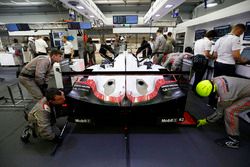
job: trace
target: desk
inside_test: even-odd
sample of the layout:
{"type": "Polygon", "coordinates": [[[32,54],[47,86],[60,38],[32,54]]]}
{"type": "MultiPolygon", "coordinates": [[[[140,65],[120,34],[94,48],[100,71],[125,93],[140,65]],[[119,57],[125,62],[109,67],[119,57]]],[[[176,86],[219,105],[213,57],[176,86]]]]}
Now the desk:
{"type": "Polygon", "coordinates": [[[16,65],[13,55],[13,53],[5,52],[0,52],[0,62],[1,66],[15,66],[16,65]]]}

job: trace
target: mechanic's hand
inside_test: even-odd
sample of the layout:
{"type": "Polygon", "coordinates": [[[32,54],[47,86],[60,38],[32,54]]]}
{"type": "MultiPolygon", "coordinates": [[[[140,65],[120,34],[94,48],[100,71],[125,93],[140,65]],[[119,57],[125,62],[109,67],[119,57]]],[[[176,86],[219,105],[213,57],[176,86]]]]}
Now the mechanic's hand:
{"type": "Polygon", "coordinates": [[[39,87],[43,95],[45,96],[48,86],[48,84],[42,84],[44,85],[40,85],[39,87]]]}
{"type": "Polygon", "coordinates": [[[198,120],[197,121],[197,127],[203,126],[209,123],[207,121],[206,119],[200,119],[198,120]]]}

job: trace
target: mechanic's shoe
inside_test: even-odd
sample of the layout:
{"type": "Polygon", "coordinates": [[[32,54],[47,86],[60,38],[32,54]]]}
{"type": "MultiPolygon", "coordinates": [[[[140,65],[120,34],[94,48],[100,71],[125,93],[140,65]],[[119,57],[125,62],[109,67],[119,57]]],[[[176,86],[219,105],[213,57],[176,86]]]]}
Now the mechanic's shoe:
{"type": "Polygon", "coordinates": [[[239,149],[240,143],[240,141],[234,137],[230,136],[228,136],[228,137],[220,139],[215,140],[215,143],[221,146],[229,148],[238,149],[239,149]]]}
{"type": "Polygon", "coordinates": [[[22,142],[27,143],[29,142],[29,139],[30,135],[31,135],[29,126],[26,126],[23,132],[22,133],[21,137],[20,138],[22,142]]]}

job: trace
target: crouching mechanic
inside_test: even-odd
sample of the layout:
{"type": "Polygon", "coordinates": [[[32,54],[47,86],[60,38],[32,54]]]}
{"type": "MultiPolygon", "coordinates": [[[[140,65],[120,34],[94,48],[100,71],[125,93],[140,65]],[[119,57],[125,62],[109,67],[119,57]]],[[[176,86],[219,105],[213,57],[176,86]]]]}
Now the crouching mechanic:
{"type": "Polygon", "coordinates": [[[45,55],[41,55],[31,60],[22,70],[19,76],[19,81],[27,90],[32,96],[34,99],[39,100],[43,97],[48,86],[48,82],[50,73],[54,63],[56,62],[60,62],[62,59],[62,53],[58,50],[52,50],[49,55],[50,56],[45,55]]]}
{"type": "Polygon", "coordinates": [[[219,77],[215,77],[212,81],[208,80],[204,80],[198,83],[196,89],[197,94],[203,97],[207,97],[214,93],[218,96],[218,106],[215,112],[204,119],[198,120],[197,127],[204,125],[208,123],[212,123],[218,120],[224,116],[224,121],[226,130],[228,137],[221,139],[214,140],[219,145],[231,148],[239,148],[240,143],[239,138],[240,133],[239,132],[239,113],[250,109],[250,80],[248,79],[239,78],[226,76],[220,76],[219,77]]]}
{"type": "MultiPolygon", "coordinates": [[[[49,88],[46,93],[45,97],[44,97],[39,101],[37,103],[28,114],[28,119],[29,125],[28,125],[32,130],[33,136],[38,136],[44,139],[53,141],[58,142],[61,140],[59,136],[60,132],[59,128],[56,125],[56,120],[58,113],[58,112],[57,108],[63,106],[65,103],[65,98],[64,94],[61,90],[54,88],[49,88]]],[[[21,140],[28,143],[30,134],[28,134],[28,132],[24,130],[24,131],[21,137],[21,140]]]]}

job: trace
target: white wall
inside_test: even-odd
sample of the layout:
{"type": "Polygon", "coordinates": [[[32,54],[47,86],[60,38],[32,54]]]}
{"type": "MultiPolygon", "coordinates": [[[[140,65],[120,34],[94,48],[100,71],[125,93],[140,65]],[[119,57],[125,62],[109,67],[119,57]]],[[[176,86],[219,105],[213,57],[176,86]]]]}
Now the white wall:
{"type": "MultiPolygon", "coordinates": [[[[186,32],[185,36],[184,47],[184,48],[188,46],[193,46],[195,30],[200,29],[212,30],[215,27],[225,25],[232,25],[232,26],[236,24],[241,23],[245,24],[248,21],[250,21],[250,7],[249,9],[250,4],[250,0],[247,0],[242,2],[214,12],[213,12],[203,16],[190,20],[178,25],[177,26],[174,30],[174,34],[184,32],[186,32]]],[[[250,43],[247,41],[243,41],[243,43],[250,43]]]]}
{"type": "MultiPolygon", "coordinates": [[[[250,12],[243,14],[224,19],[211,22],[202,24],[201,25],[193,26],[188,28],[187,31],[184,47],[189,46],[193,46],[195,33],[195,30],[202,29],[206,29],[207,31],[211,30],[215,27],[226,25],[231,25],[231,26],[235,25],[239,23],[245,24],[246,22],[250,21],[250,12]]],[[[244,41],[243,38],[243,34],[241,37],[242,43],[250,43],[249,41],[244,41]]]]}

